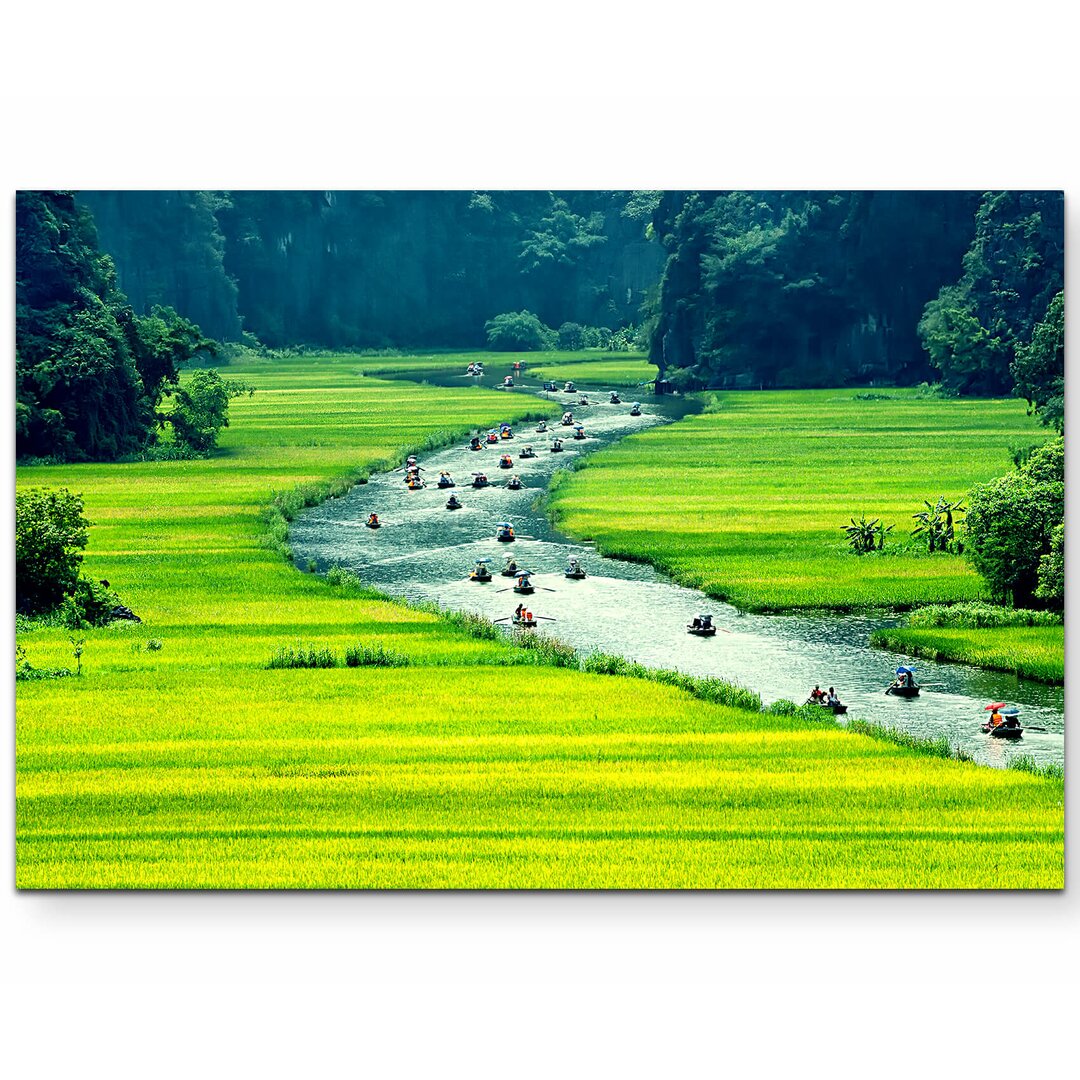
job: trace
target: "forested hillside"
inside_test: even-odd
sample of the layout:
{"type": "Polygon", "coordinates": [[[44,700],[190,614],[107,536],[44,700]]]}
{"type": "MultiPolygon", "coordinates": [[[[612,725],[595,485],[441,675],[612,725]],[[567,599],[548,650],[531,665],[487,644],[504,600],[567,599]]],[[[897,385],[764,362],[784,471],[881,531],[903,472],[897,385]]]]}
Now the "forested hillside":
{"type": "Polygon", "coordinates": [[[1063,201],[1061,192],[957,192],[946,191],[766,192],[666,192],[655,209],[651,230],[662,242],[668,257],[652,317],[650,356],[677,386],[821,387],[848,383],[941,381],[948,392],[1008,395],[1020,377],[1010,366],[1062,287],[1064,258],[1063,201]]]}
{"type": "Polygon", "coordinates": [[[615,328],[638,320],[642,301],[659,276],[664,252],[644,235],[652,203],[639,192],[497,192],[349,192],[82,192],[79,199],[94,212],[103,246],[116,260],[119,284],[138,311],[169,302],[215,337],[236,341],[242,328],[270,347],[306,344],[367,347],[484,345],[484,323],[498,313],[527,309],[555,328],[566,322],[615,328]]]}

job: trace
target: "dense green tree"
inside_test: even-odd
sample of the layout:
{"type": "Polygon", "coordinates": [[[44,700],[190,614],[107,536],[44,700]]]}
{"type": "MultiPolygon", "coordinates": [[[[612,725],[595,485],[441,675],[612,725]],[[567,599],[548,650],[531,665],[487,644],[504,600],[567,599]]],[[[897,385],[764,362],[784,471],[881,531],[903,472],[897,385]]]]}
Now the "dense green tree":
{"type": "Polygon", "coordinates": [[[524,310],[519,312],[508,312],[496,316],[485,324],[485,330],[489,346],[496,351],[534,351],[554,348],[557,343],[557,334],[542,323],[536,315],[524,310]]]}
{"type": "Polygon", "coordinates": [[[1011,370],[1017,395],[1024,396],[1043,423],[1055,427],[1060,433],[1064,427],[1064,295],[1061,290],[1050,302],[1045,318],[1035,326],[1029,342],[1016,348],[1011,370]]]}
{"type": "Polygon", "coordinates": [[[1064,464],[1063,441],[1058,440],[1035,452],[1025,465],[1013,472],[976,488],[970,494],[965,526],[967,539],[966,552],[973,565],[986,580],[996,598],[1011,601],[1018,607],[1030,606],[1036,597],[1043,557],[1051,554],[1054,532],[1064,521],[1064,464]]]}
{"type": "Polygon", "coordinates": [[[65,488],[54,490],[31,488],[16,492],[16,605],[19,612],[30,614],[52,609],[75,588],[87,540],[89,523],[83,515],[83,499],[65,488]]]}
{"type": "Polygon", "coordinates": [[[171,424],[177,445],[197,453],[205,453],[215,448],[221,429],[229,425],[228,406],[230,397],[243,389],[241,384],[222,379],[218,372],[213,370],[200,370],[193,373],[185,386],[176,388],[173,393],[173,408],[163,419],[171,424]]]}
{"type": "Polygon", "coordinates": [[[585,328],[579,324],[571,322],[565,322],[558,328],[558,348],[565,350],[579,350],[585,347],[585,328]]]}
{"type": "Polygon", "coordinates": [[[67,192],[19,192],[16,201],[16,453],[72,459],[110,459],[141,449],[154,431],[154,409],[165,389],[176,380],[179,366],[198,352],[213,346],[196,327],[170,309],[158,308],[147,320],[137,317],[118,288],[111,259],[100,251],[91,215],[67,192]]]}
{"type": "Polygon", "coordinates": [[[958,283],[944,287],[936,298],[928,303],[919,328],[923,343],[946,388],[960,394],[1005,395],[1013,391],[1014,378],[1010,370],[1016,348],[1028,341],[1036,322],[1045,316],[1052,297],[1062,289],[1064,262],[1063,199],[1062,192],[989,192],[983,197],[975,217],[975,235],[963,259],[963,273],[958,283]]]}

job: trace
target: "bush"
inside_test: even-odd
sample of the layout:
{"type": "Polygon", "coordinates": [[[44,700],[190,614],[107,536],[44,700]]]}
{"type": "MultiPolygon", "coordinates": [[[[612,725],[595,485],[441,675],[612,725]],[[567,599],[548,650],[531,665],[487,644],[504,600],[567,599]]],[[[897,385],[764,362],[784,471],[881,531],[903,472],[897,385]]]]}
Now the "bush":
{"type": "Polygon", "coordinates": [[[386,649],[380,642],[370,647],[359,643],[346,649],[345,654],[345,662],[347,667],[371,666],[382,667],[405,667],[410,665],[410,657],[405,654],[386,649]]]}
{"type": "Polygon", "coordinates": [[[64,488],[53,490],[34,488],[16,493],[16,607],[26,615],[53,609],[75,588],[82,557],[81,551],[87,544],[89,523],[83,515],[83,499],[64,488]]]}
{"type": "Polygon", "coordinates": [[[80,577],[69,595],[65,597],[61,607],[61,615],[64,625],[70,629],[79,629],[91,626],[104,626],[110,622],[113,610],[121,605],[120,597],[104,583],[92,581],[84,577],[80,577]]]}
{"type": "MultiPolygon", "coordinates": [[[[360,576],[354,572],[339,566],[329,568],[325,576],[325,580],[330,586],[347,591],[359,590],[364,588],[360,576]]],[[[313,568],[309,564],[309,569],[313,568]]]]}
{"type": "Polygon", "coordinates": [[[519,312],[511,312],[497,315],[485,324],[485,330],[489,346],[494,350],[511,352],[549,350],[554,348],[559,340],[556,332],[545,326],[537,316],[525,310],[519,312]]]}

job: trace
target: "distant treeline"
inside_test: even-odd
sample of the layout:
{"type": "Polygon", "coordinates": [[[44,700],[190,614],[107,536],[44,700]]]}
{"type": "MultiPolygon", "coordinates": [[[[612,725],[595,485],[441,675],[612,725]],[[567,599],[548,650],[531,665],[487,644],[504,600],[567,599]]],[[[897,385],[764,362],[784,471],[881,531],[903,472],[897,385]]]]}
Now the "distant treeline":
{"type": "Polygon", "coordinates": [[[501,313],[528,309],[553,328],[568,322],[613,329],[638,320],[642,303],[663,269],[663,250],[644,236],[652,201],[633,192],[467,191],[104,191],[79,193],[79,201],[93,212],[101,243],[117,264],[118,283],[138,312],[170,304],[220,341],[239,341],[244,331],[271,348],[304,344],[337,347],[484,346],[486,321],[501,313]]]}
{"type": "Polygon", "coordinates": [[[604,340],[648,340],[651,358],[675,387],[792,387],[939,382],[948,393],[987,395],[1015,393],[1031,401],[1048,424],[1064,425],[1063,197],[1055,192],[259,192],[20,192],[17,196],[17,453],[62,458],[109,458],[145,450],[176,411],[156,411],[164,395],[176,398],[179,367],[223,341],[271,347],[481,347],[491,340],[507,348],[573,347],[604,340]]]}
{"type": "Polygon", "coordinates": [[[957,393],[1009,394],[1017,381],[1010,369],[1017,345],[1028,341],[1063,282],[1063,200],[1061,192],[763,192],[666,192],[660,200],[651,222],[668,255],[651,328],[651,357],[677,385],[795,387],[938,380],[957,393]]]}

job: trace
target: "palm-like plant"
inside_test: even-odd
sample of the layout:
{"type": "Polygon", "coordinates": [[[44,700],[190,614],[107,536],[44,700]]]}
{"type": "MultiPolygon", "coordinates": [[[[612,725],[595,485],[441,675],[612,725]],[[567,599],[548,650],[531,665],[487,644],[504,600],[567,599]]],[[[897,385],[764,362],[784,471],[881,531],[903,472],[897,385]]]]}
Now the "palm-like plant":
{"type": "Polygon", "coordinates": [[[893,528],[893,524],[886,526],[878,519],[867,520],[863,514],[858,521],[851,517],[851,524],[842,527],[848,538],[848,542],[854,552],[860,555],[883,549],[885,537],[893,528]]]}
{"type": "Polygon", "coordinates": [[[963,514],[966,510],[961,499],[951,503],[941,495],[934,504],[924,500],[926,510],[913,514],[913,519],[918,523],[912,533],[912,537],[924,539],[930,552],[962,552],[962,545],[956,541],[956,515],[963,514]]]}

